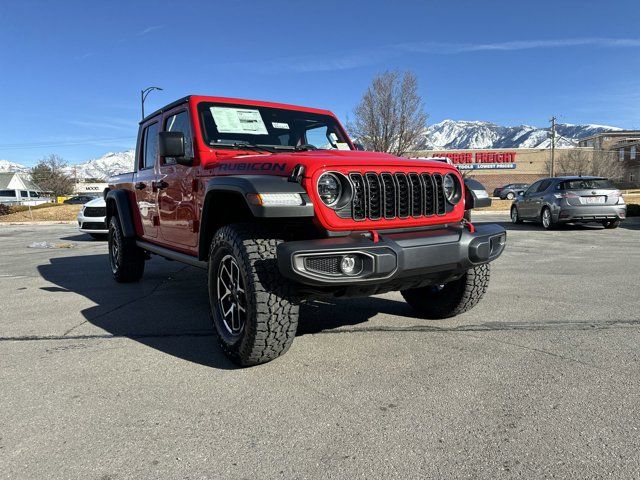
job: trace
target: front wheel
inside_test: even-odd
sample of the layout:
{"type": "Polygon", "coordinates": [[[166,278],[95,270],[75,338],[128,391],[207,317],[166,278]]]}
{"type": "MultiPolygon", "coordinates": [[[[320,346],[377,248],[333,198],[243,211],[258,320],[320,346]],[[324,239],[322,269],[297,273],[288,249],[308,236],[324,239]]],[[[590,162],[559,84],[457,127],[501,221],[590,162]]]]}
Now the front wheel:
{"type": "Polygon", "coordinates": [[[489,263],[469,269],[460,279],[441,285],[435,285],[400,291],[405,300],[421,317],[429,319],[443,319],[459,315],[473,308],[483,296],[488,286],[490,275],[489,263]]]}
{"type": "Polygon", "coordinates": [[[513,200],[515,198],[515,194],[513,192],[509,192],[508,194],[507,192],[506,198],[509,200],[513,200]]]}
{"type": "Polygon", "coordinates": [[[281,240],[274,235],[250,225],[238,224],[223,227],[216,232],[210,246],[208,273],[208,287],[211,312],[218,342],[225,353],[235,362],[243,366],[251,366],[270,361],[284,354],[290,347],[296,334],[299,308],[294,299],[291,284],[282,277],[277,266],[276,249],[281,240]]]}
{"type": "Polygon", "coordinates": [[[520,218],[519,213],[516,206],[512,206],[510,214],[511,219],[512,223],[516,224],[520,224],[522,223],[522,219],[520,218]]]}
{"type": "Polygon", "coordinates": [[[615,219],[617,220],[612,220],[603,222],[603,225],[605,229],[613,229],[618,228],[621,222],[620,219],[615,219]]]}

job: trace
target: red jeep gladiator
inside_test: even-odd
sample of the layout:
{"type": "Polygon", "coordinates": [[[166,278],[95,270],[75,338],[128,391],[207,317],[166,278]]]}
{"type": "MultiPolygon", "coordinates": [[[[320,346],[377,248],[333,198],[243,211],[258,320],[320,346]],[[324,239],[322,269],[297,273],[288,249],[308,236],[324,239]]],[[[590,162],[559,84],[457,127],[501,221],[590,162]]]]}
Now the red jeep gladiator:
{"type": "Polygon", "coordinates": [[[207,269],[210,307],[215,333],[224,352],[242,366],[267,362],[287,352],[295,336],[300,302],[324,296],[365,296],[398,290],[419,316],[431,319],[450,317],[469,310],[482,298],[489,281],[489,263],[503,253],[507,232],[498,225],[473,226],[462,218],[465,210],[491,203],[481,184],[464,180],[453,166],[441,162],[417,160],[357,150],[337,118],[329,111],[268,102],[189,95],[145,117],[139,127],[134,172],[113,177],[106,195],[110,266],[117,282],[138,281],[151,254],[207,269]]]}

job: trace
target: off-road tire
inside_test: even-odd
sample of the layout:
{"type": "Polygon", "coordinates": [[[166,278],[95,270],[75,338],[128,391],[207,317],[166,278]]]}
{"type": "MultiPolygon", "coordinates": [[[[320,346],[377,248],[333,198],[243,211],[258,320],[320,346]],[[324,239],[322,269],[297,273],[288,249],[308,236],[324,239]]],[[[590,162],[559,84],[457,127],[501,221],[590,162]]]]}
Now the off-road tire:
{"type": "Polygon", "coordinates": [[[557,228],[557,223],[553,220],[553,215],[549,207],[543,207],[541,211],[540,217],[540,221],[543,227],[547,230],[553,230],[557,228]],[[549,215],[548,222],[548,224],[545,220],[545,215],[547,211],[549,215]]]}
{"type": "Polygon", "coordinates": [[[293,341],[297,330],[299,306],[295,300],[293,286],[281,275],[277,265],[276,251],[277,245],[283,241],[268,230],[248,224],[235,224],[220,228],[215,234],[210,245],[208,273],[208,285],[211,315],[217,339],[222,349],[228,357],[241,366],[251,366],[271,361],[287,352],[293,341]],[[234,258],[244,284],[243,300],[246,306],[246,313],[241,331],[235,334],[225,327],[225,320],[219,305],[217,284],[220,265],[230,255],[234,258]]]}
{"type": "Polygon", "coordinates": [[[603,222],[603,225],[605,229],[613,229],[618,228],[621,222],[620,218],[615,220],[612,220],[603,222]]]}
{"type": "Polygon", "coordinates": [[[143,250],[136,245],[134,238],[125,238],[117,215],[110,218],[109,227],[108,241],[109,253],[108,252],[110,266],[115,280],[120,283],[138,282],[144,273],[145,259],[145,254],[143,250]]]}
{"type": "Polygon", "coordinates": [[[519,213],[517,208],[515,205],[511,207],[510,217],[513,224],[521,224],[524,222],[523,221],[519,215],[519,213]]]}
{"type": "Polygon", "coordinates": [[[490,276],[490,268],[488,263],[470,269],[459,279],[440,286],[429,286],[400,291],[406,302],[423,318],[430,319],[442,319],[457,316],[471,309],[481,300],[487,289],[490,276]]]}

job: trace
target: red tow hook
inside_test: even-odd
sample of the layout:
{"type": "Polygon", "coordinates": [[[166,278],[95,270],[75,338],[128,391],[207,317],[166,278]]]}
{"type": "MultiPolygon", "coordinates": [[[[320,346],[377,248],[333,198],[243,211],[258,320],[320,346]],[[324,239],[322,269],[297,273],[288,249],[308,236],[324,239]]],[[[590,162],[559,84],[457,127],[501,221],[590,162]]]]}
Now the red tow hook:
{"type": "Polygon", "coordinates": [[[375,230],[370,230],[371,238],[374,244],[379,242],[379,235],[377,231],[375,230]]]}
{"type": "Polygon", "coordinates": [[[469,221],[463,218],[462,222],[464,226],[468,229],[470,233],[475,233],[475,228],[473,224],[469,221]]]}

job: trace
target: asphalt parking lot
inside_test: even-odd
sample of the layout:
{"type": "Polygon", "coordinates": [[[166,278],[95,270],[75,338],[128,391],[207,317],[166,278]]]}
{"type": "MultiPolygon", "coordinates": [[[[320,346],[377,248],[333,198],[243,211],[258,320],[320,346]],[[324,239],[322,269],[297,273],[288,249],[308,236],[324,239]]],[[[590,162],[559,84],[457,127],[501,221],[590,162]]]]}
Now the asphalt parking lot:
{"type": "Polygon", "coordinates": [[[500,221],[509,228],[507,251],[493,266],[490,288],[481,305],[456,319],[438,322],[416,319],[399,294],[305,305],[298,335],[289,353],[272,363],[248,369],[236,369],[215,345],[209,323],[204,271],[156,258],[149,262],[142,283],[122,286],[112,281],[106,260],[106,244],[77,233],[73,226],[0,226],[0,478],[164,479],[377,478],[640,478],[640,447],[640,219],[630,219],[615,231],[594,227],[570,227],[549,233],[534,225],[511,226],[506,215],[479,215],[474,221],[500,221]],[[32,243],[71,243],[73,248],[28,248],[32,243]]]}

